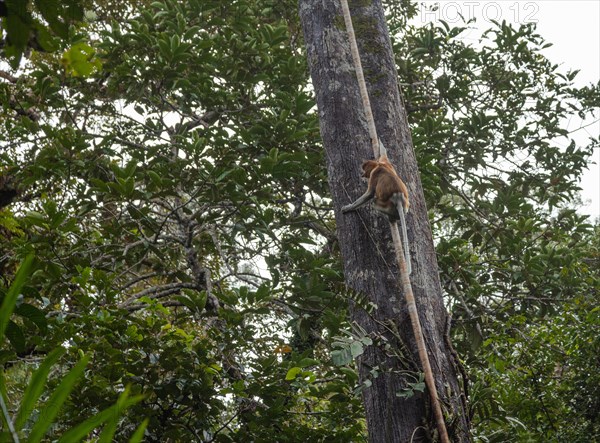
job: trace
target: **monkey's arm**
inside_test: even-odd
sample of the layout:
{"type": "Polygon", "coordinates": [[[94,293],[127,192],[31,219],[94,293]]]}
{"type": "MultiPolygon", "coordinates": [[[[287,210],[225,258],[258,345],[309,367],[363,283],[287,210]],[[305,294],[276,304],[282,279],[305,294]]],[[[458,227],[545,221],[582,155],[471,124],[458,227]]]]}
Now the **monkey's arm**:
{"type": "Polygon", "coordinates": [[[367,189],[367,191],[353,203],[342,207],[342,213],[345,213],[356,209],[365,204],[371,199],[373,198],[375,193],[373,190],[367,189]]]}
{"type": "Polygon", "coordinates": [[[411,260],[407,232],[405,216],[405,212],[408,212],[404,201],[405,197],[402,193],[396,193],[392,198],[399,216],[403,244],[403,248],[405,256],[406,265],[408,274],[410,275],[412,271],[411,260]]]}

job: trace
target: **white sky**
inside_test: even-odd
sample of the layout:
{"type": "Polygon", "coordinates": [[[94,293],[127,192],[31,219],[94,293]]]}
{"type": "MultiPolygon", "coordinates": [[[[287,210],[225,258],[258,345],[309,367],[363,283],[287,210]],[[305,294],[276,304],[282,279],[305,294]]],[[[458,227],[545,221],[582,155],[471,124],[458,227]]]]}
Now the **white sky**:
{"type": "MultiPolygon", "coordinates": [[[[442,18],[451,25],[460,23],[457,12],[468,18],[477,17],[477,28],[486,29],[491,26],[485,19],[505,20],[510,23],[537,22],[537,32],[554,45],[544,50],[545,55],[554,63],[559,64],[563,71],[581,69],[575,80],[576,86],[583,86],[600,81],[600,0],[502,0],[490,1],[486,0],[472,1],[468,0],[454,1],[445,0],[437,1],[422,1],[421,14],[415,20],[422,23],[442,18]],[[426,6],[430,6],[436,3],[440,6],[435,13],[427,12],[426,6]]],[[[595,218],[600,217],[600,149],[596,149],[588,170],[581,180],[583,206],[580,211],[595,218]]],[[[591,136],[597,137],[600,133],[600,120],[597,112],[596,121],[587,121],[588,127],[577,131],[573,138],[582,145],[591,136]]],[[[568,130],[575,130],[581,126],[582,122],[575,118],[568,122],[568,130]]],[[[474,29],[471,36],[476,39],[480,33],[474,29]]],[[[464,33],[465,38],[469,39],[469,33],[464,33]]]]}

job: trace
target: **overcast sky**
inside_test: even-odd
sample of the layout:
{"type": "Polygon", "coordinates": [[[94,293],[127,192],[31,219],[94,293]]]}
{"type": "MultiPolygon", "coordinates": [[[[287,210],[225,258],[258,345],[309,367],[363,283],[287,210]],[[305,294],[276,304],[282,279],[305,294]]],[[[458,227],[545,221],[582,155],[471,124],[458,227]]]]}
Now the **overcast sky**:
{"type": "MultiPolygon", "coordinates": [[[[546,50],[546,55],[555,63],[562,63],[565,67],[582,70],[576,78],[578,85],[585,85],[598,82],[600,78],[600,1],[596,0],[567,1],[561,0],[545,0],[536,2],[539,6],[539,14],[538,30],[544,37],[555,45],[546,50]]],[[[584,203],[588,203],[583,210],[594,217],[600,217],[600,149],[596,148],[593,158],[595,163],[584,176],[581,185],[583,189],[582,195],[584,203]]],[[[595,124],[587,128],[588,134],[597,137],[600,133],[600,123],[597,112],[595,124]]]]}
{"type": "MultiPolygon", "coordinates": [[[[436,2],[432,1],[421,2],[428,6],[438,2],[440,8],[434,13],[430,12],[422,5],[418,22],[429,22],[441,18],[452,24],[459,24],[458,12],[466,18],[476,17],[478,27],[485,30],[491,26],[486,20],[491,19],[513,23],[537,22],[537,31],[553,46],[544,50],[545,55],[554,63],[559,64],[564,72],[577,69],[582,70],[576,78],[576,86],[595,84],[600,80],[600,0],[538,0],[534,1],[522,0],[472,1],[468,0],[460,1],[441,0],[436,2]]],[[[593,156],[593,164],[589,164],[589,169],[582,179],[582,198],[585,205],[581,212],[600,218],[600,149],[596,149],[593,156]]],[[[597,137],[600,133],[600,123],[597,113],[595,122],[585,122],[591,125],[576,132],[575,140],[584,144],[589,136],[597,137]]],[[[573,119],[568,122],[568,130],[574,130],[580,127],[582,123],[579,119],[573,119]]],[[[477,38],[478,32],[474,30],[471,37],[477,38]]],[[[468,40],[470,34],[464,34],[468,40]]]]}

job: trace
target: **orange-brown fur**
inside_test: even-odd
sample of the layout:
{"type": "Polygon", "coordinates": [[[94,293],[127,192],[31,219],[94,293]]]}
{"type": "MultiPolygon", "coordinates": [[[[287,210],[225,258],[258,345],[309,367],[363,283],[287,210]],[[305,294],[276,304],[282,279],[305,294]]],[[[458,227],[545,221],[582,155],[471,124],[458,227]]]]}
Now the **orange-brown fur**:
{"type": "Polygon", "coordinates": [[[396,206],[393,200],[394,195],[401,193],[404,198],[404,210],[406,214],[409,209],[409,204],[408,191],[404,183],[397,174],[393,166],[385,156],[377,160],[368,160],[364,161],[362,166],[363,172],[363,177],[369,178],[367,193],[372,194],[374,191],[375,208],[389,216],[396,221],[399,217],[396,206]]]}
{"type": "Polygon", "coordinates": [[[407,272],[411,273],[411,262],[405,216],[409,209],[409,201],[407,188],[396,172],[393,166],[388,160],[386,155],[382,155],[378,160],[368,160],[364,161],[362,166],[363,172],[363,177],[368,178],[368,187],[365,193],[354,202],[341,208],[343,213],[355,210],[367,203],[370,199],[374,199],[374,205],[377,210],[387,215],[390,221],[395,224],[399,220],[401,225],[403,246],[402,246],[405,256],[407,272]]]}

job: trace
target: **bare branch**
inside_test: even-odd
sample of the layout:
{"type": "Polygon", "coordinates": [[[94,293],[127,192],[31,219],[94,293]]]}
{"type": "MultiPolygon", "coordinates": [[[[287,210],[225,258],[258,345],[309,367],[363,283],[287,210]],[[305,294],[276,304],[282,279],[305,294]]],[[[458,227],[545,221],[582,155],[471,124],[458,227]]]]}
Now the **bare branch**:
{"type": "Polygon", "coordinates": [[[18,80],[18,78],[13,76],[5,71],[0,70],[0,78],[3,78],[7,80],[12,83],[16,83],[18,80]]]}

